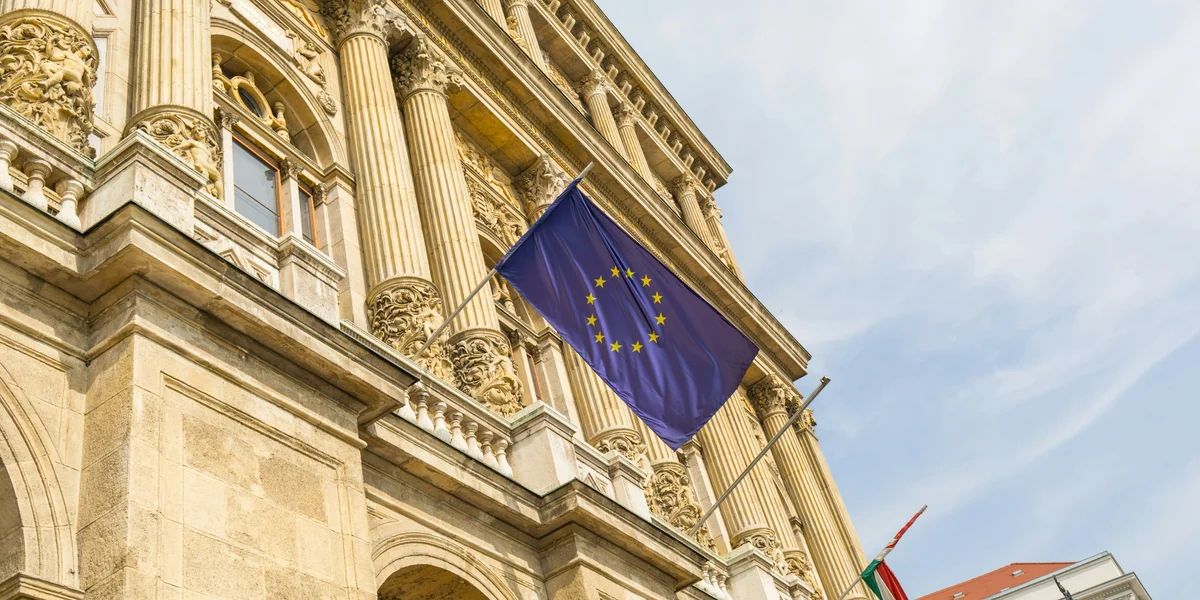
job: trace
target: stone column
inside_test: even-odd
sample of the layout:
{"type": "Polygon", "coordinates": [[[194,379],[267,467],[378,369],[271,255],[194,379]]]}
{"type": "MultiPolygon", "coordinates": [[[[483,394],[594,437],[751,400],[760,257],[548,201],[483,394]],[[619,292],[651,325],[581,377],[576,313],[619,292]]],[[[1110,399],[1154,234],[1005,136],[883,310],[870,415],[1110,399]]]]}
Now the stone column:
{"type": "Polygon", "coordinates": [[[134,28],[133,116],[129,119],[126,132],[141,129],[178,155],[206,178],[204,190],[218,198],[222,197],[223,155],[220,145],[221,136],[213,121],[213,91],[212,80],[209,0],[141,0],[135,3],[134,28]]]}
{"type": "Polygon", "coordinates": [[[683,218],[686,224],[692,229],[708,248],[715,251],[717,245],[708,224],[703,216],[697,196],[697,179],[689,173],[685,173],[676,179],[673,186],[676,199],[680,206],[683,218]]]}
{"type": "MultiPolygon", "coordinates": [[[[811,461],[801,436],[785,434],[771,449],[784,481],[804,525],[804,531],[818,571],[820,580],[826,587],[826,596],[840,594],[857,576],[860,570],[853,564],[833,514],[823,495],[817,477],[818,473],[811,461]]],[[[750,388],[750,397],[767,431],[773,433],[786,425],[791,410],[799,408],[800,396],[790,384],[773,375],[750,388]]],[[[856,589],[850,597],[863,597],[862,592],[856,589]]]]}
{"type": "Polygon", "coordinates": [[[699,199],[700,207],[716,245],[715,251],[727,266],[742,280],[742,273],[733,255],[722,221],[723,216],[721,210],[716,204],[714,199],[707,195],[701,195],[699,199]]]}
{"type": "MultiPolygon", "coordinates": [[[[365,252],[369,291],[366,300],[369,324],[374,335],[412,358],[446,314],[438,290],[432,285],[429,261],[422,234],[421,221],[401,116],[389,73],[387,49],[384,33],[385,13],[375,10],[369,1],[328,5],[327,12],[339,50],[346,117],[349,128],[348,145],[356,177],[357,214],[365,252]]],[[[449,382],[455,379],[442,343],[435,343],[419,361],[428,370],[449,382]]]]}
{"type": "Polygon", "coordinates": [[[615,120],[608,104],[607,95],[613,86],[601,69],[595,69],[582,79],[580,83],[580,91],[586,102],[594,125],[606,140],[625,157],[628,158],[624,145],[621,140],[615,120]]]}
{"type": "Polygon", "coordinates": [[[0,0],[0,57],[0,101],[81,153],[91,157],[94,153],[88,144],[88,137],[93,129],[93,90],[98,62],[98,52],[91,35],[93,3],[80,0],[0,0]]]}
{"type": "Polygon", "coordinates": [[[615,451],[641,467],[645,467],[646,443],[634,425],[635,417],[624,403],[574,350],[566,346],[563,351],[566,356],[573,394],[577,403],[583,432],[586,440],[602,452],[615,451]]]}
{"type": "MultiPolygon", "coordinates": [[[[392,61],[393,73],[402,103],[419,207],[434,280],[447,307],[457,307],[488,273],[476,229],[471,196],[466,181],[449,112],[447,93],[461,84],[461,76],[424,35],[419,35],[392,61]]],[[[458,387],[501,415],[508,416],[521,410],[520,385],[511,360],[508,341],[501,331],[491,294],[476,294],[450,326],[449,353],[458,387]]]]}
{"type": "Polygon", "coordinates": [[[486,13],[502,27],[506,27],[506,20],[501,0],[479,0],[486,13]]]}
{"type": "MultiPolygon", "coordinates": [[[[651,512],[686,534],[697,522],[704,512],[698,502],[686,467],[675,453],[635,415],[631,415],[638,433],[645,441],[649,466],[652,471],[645,487],[645,493],[651,512]]],[[[706,525],[697,532],[695,541],[705,547],[715,551],[715,543],[706,525]]]]}
{"type": "Polygon", "coordinates": [[[529,13],[528,0],[508,0],[508,21],[505,26],[515,29],[518,43],[541,70],[546,70],[541,49],[529,13]]]}
{"type": "Polygon", "coordinates": [[[526,215],[530,223],[535,222],[553,202],[571,180],[548,155],[542,155],[525,171],[514,180],[514,188],[524,204],[526,215]]]}
{"type": "MultiPolygon", "coordinates": [[[[704,459],[714,491],[719,495],[725,492],[737,477],[756,455],[753,444],[741,423],[739,411],[743,411],[744,393],[740,388],[735,394],[698,433],[698,438],[704,449],[704,459]]],[[[721,511],[730,534],[730,544],[734,549],[749,543],[772,559],[780,555],[780,537],[769,527],[761,499],[756,497],[754,487],[743,481],[721,506],[721,511]]]]}
{"type": "Polygon", "coordinates": [[[653,182],[652,175],[642,146],[637,134],[637,122],[639,115],[632,105],[624,101],[616,111],[616,120],[621,140],[631,164],[639,174],[649,182],[653,182]]]}
{"type": "Polygon", "coordinates": [[[817,467],[817,471],[820,475],[819,480],[834,517],[838,524],[846,544],[851,562],[857,567],[853,570],[860,571],[867,563],[867,559],[844,504],[815,435],[816,422],[811,411],[807,411],[798,433],[808,453],[810,459],[817,467]]]}

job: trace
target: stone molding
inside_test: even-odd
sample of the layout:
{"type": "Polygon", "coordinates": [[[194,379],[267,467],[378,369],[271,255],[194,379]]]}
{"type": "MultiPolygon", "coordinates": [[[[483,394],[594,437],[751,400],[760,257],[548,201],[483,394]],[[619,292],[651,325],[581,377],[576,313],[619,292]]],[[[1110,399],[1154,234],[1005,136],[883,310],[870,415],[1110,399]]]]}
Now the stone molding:
{"type": "Polygon", "coordinates": [[[495,331],[484,329],[468,329],[455,335],[449,343],[449,356],[454,368],[456,384],[462,390],[478,400],[495,413],[507,417],[521,411],[520,393],[521,385],[509,358],[510,348],[505,336],[495,331]]]}
{"type": "Polygon", "coordinates": [[[418,34],[406,48],[392,59],[392,68],[395,84],[402,99],[418,91],[429,91],[444,95],[458,90],[463,84],[462,72],[453,65],[430,41],[426,35],[418,34]]]}
{"type": "Polygon", "coordinates": [[[0,583],[0,599],[25,600],[83,600],[84,592],[80,590],[41,579],[22,573],[17,573],[8,579],[0,583]]]}
{"type": "Polygon", "coordinates": [[[0,18],[0,54],[4,59],[0,64],[0,101],[86,156],[94,157],[95,153],[88,143],[88,137],[93,129],[93,88],[98,64],[98,52],[89,32],[84,32],[77,23],[58,14],[38,9],[24,9],[11,12],[0,18]]]}
{"type": "Polygon", "coordinates": [[[438,290],[430,283],[419,277],[397,277],[381,283],[368,295],[367,305],[368,317],[374,335],[403,354],[415,360],[434,375],[448,381],[454,381],[454,370],[447,356],[445,344],[440,340],[431,345],[423,357],[415,357],[416,353],[426,342],[443,320],[441,299],[438,290]]]}

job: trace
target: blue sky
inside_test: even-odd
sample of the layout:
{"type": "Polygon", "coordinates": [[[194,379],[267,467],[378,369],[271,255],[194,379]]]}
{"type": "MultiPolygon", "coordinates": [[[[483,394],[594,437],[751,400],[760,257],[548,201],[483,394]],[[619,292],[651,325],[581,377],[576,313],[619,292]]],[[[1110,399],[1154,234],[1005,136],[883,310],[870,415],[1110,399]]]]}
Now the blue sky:
{"type": "Polygon", "coordinates": [[[985,2],[959,0],[811,2],[807,0],[599,0],[603,9],[736,170],[729,184],[717,193],[735,251],[752,288],[814,355],[810,376],[797,383],[806,392],[826,373],[834,382],[816,405],[821,441],[868,554],[874,553],[921,503],[931,508],[889,561],[914,597],[1016,561],[1070,561],[1109,551],[1160,600],[1190,597],[1200,539],[1200,254],[1200,3],[1080,0],[985,2]]]}

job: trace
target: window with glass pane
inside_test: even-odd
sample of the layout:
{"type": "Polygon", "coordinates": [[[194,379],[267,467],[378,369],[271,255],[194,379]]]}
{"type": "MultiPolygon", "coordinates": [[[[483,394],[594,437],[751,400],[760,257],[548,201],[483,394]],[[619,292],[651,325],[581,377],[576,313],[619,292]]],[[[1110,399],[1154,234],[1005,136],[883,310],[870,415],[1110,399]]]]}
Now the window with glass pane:
{"type": "Polygon", "coordinates": [[[280,220],[278,206],[278,172],[276,168],[239,143],[234,143],[233,147],[235,198],[235,210],[240,214],[272,235],[278,237],[280,220]]]}
{"type": "Polygon", "coordinates": [[[314,212],[312,195],[306,190],[300,188],[300,215],[302,234],[304,240],[315,246],[316,242],[314,231],[314,212]]]}

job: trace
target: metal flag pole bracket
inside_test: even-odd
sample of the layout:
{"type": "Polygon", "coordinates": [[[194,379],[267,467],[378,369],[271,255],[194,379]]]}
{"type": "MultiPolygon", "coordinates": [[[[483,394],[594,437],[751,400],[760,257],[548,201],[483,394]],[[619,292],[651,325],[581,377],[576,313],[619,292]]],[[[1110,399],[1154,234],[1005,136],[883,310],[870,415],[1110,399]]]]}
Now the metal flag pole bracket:
{"type": "Polygon", "coordinates": [[[770,450],[775,443],[800,419],[804,412],[830,381],[830,377],[822,377],[820,383],[797,410],[792,415],[787,422],[774,436],[744,470],[710,507],[706,511],[688,533],[688,537],[694,537],[704,524],[731,493],[752,470],[756,465],[770,450]]]}
{"type": "MultiPolygon", "coordinates": [[[[421,357],[438,338],[443,334],[455,317],[461,313],[469,303],[488,283],[488,282],[497,274],[500,264],[492,268],[489,272],[472,291],[461,302],[455,309],[437,328],[428,338],[422,346],[413,356],[414,359],[421,357]]],[[[588,175],[594,167],[595,162],[589,162],[580,173],[575,180],[581,180],[588,175]]]]}

